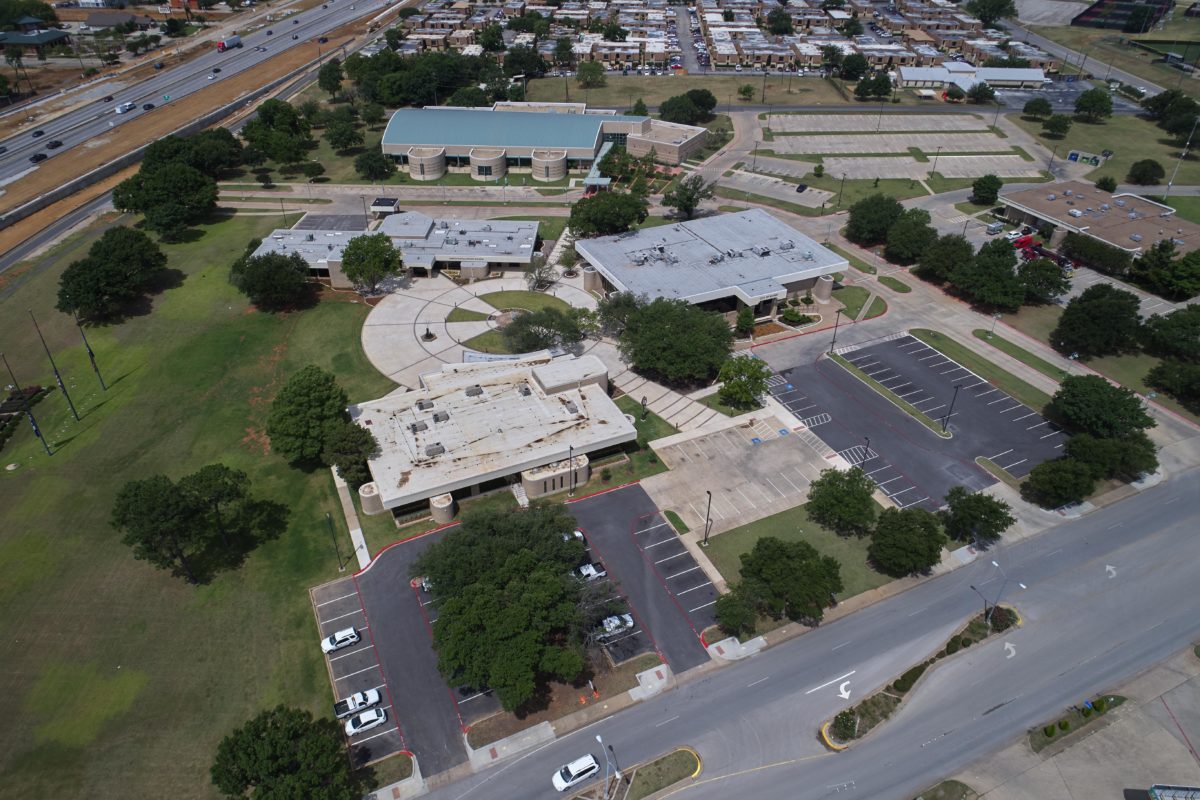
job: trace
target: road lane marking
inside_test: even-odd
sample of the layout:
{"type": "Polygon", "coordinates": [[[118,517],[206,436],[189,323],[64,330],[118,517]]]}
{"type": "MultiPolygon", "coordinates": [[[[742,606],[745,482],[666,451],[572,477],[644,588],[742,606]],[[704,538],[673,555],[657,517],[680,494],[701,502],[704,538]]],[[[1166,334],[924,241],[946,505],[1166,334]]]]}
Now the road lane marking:
{"type": "Polygon", "coordinates": [[[750,688],[754,686],[762,683],[769,679],[769,676],[767,676],[748,684],[746,688],[750,688]]]}
{"type": "Polygon", "coordinates": [[[837,650],[850,644],[851,642],[852,641],[847,641],[832,648],[832,651],[837,651],[837,650]]]}
{"type": "Polygon", "coordinates": [[[806,695],[840,682],[856,673],[856,669],[827,682],[806,691],[806,695]]]}
{"type": "Polygon", "coordinates": [[[670,723],[680,718],[678,715],[661,722],[655,724],[655,728],[661,727],[670,723]]]}

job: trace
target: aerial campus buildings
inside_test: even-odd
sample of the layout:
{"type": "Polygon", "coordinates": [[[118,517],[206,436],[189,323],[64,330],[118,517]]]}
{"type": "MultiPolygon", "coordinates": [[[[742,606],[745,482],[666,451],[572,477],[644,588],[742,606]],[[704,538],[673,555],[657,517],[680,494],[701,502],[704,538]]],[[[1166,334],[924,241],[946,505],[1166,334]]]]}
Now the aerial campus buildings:
{"type": "MultiPolygon", "coordinates": [[[[490,108],[464,108],[434,107],[400,109],[393,113],[382,138],[382,151],[406,167],[412,179],[430,181],[440,179],[449,171],[466,171],[478,181],[498,181],[513,172],[544,182],[561,180],[569,170],[589,170],[614,145],[623,145],[631,155],[640,156],[653,152],[656,160],[669,165],[679,164],[703,147],[707,133],[704,128],[660,121],[643,116],[629,116],[589,111],[583,103],[512,103],[498,103],[490,108]]],[[[597,176],[589,176],[596,185],[602,185],[597,176]]]]}

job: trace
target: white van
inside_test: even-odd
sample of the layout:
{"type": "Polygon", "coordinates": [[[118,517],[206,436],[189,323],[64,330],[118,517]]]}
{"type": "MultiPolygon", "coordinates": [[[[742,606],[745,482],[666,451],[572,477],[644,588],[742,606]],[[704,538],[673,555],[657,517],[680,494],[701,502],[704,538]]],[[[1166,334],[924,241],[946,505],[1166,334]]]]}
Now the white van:
{"type": "Polygon", "coordinates": [[[123,114],[136,109],[136,104],[132,102],[126,102],[117,106],[115,110],[115,114],[123,114]]]}

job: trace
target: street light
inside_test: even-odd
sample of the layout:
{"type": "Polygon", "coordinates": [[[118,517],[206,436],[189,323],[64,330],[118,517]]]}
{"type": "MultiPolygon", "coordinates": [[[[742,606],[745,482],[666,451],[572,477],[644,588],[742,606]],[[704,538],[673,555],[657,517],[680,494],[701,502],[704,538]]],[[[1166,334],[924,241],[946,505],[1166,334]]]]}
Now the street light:
{"type": "Polygon", "coordinates": [[[575,474],[573,460],[573,444],[569,444],[569,449],[568,468],[570,475],[570,486],[568,494],[569,497],[573,497],[575,485],[575,474]]]}
{"type": "Polygon", "coordinates": [[[836,206],[840,208],[843,193],[844,185],[846,178],[846,173],[843,172],[841,178],[841,183],[839,189],[838,198],[836,206]]]}
{"type": "Polygon", "coordinates": [[[712,491],[706,490],[708,498],[704,535],[702,546],[707,547],[708,545],[708,540],[711,527],[711,517],[712,491]]]}
{"type": "Polygon", "coordinates": [[[842,313],[842,309],[837,309],[835,312],[835,326],[829,352],[831,354],[833,353],[840,319],[840,314],[842,313]]]}
{"type": "Polygon", "coordinates": [[[606,765],[606,771],[604,787],[604,800],[608,800],[610,791],[609,778],[610,774],[614,775],[619,783],[623,777],[615,762],[615,752],[610,744],[606,749],[601,735],[597,734],[595,738],[600,745],[604,754],[606,765]]]}
{"type": "Polygon", "coordinates": [[[992,315],[993,317],[993,322],[990,330],[988,336],[989,340],[993,336],[996,324],[1001,315],[1002,314],[996,313],[992,315]]]}
{"type": "Polygon", "coordinates": [[[864,462],[870,459],[871,450],[870,449],[870,436],[864,437],[865,445],[864,462]]]}
{"type": "Polygon", "coordinates": [[[1009,582],[1015,582],[1022,589],[1028,588],[1025,584],[1018,581],[1012,581],[1001,566],[996,560],[991,560],[992,565],[999,570],[1004,580],[998,592],[995,603],[993,603],[991,611],[986,613],[985,620],[990,628],[990,623],[991,617],[994,612],[995,608],[999,603],[1003,592],[1009,582]]]}
{"type": "Polygon", "coordinates": [[[984,607],[983,616],[988,619],[989,604],[985,596],[974,585],[970,585],[969,588],[976,592],[980,596],[983,601],[984,607]]]}
{"type": "Polygon", "coordinates": [[[1163,199],[1166,200],[1172,188],[1182,161],[1186,158],[1189,149],[1198,124],[1200,121],[1199,115],[1194,122],[1186,142],[1184,146],[1163,196],[1163,199]]]}
{"type": "Polygon", "coordinates": [[[935,157],[932,168],[930,172],[930,176],[932,179],[933,174],[936,173],[936,169],[938,158],[940,155],[941,146],[938,146],[935,153],[935,157]]]}
{"type": "Polygon", "coordinates": [[[949,418],[952,416],[954,407],[958,393],[962,387],[961,383],[954,385],[954,394],[949,409],[942,422],[942,432],[946,433],[949,418]]]}

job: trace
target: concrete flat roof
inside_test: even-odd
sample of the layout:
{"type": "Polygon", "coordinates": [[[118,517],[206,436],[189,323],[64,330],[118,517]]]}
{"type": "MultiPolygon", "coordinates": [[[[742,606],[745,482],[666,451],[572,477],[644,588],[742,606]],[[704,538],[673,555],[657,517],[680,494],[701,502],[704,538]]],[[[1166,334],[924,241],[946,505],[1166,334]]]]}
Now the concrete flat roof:
{"type": "Polygon", "coordinates": [[[484,262],[527,263],[531,260],[536,242],[539,225],[538,221],[512,221],[465,219],[435,219],[417,211],[403,211],[384,218],[377,231],[389,236],[400,250],[403,262],[408,266],[429,267],[436,262],[471,261],[484,262]]]}
{"type": "Polygon", "coordinates": [[[576,240],[576,251],[617,288],[654,299],[660,297],[698,303],[734,295],[750,306],[765,299],[783,297],[786,293],[785,284],[829,274],[847,268],[847,260],[759,208],[713,216],[619,235],[576,240]]]}
{"type": "Polygon", "coordinates": [[[367,462],[385,508],[394,508],[568,458],[572,450],[576,456],[635,440],[636,429],[606,393],[606,366],[595,356],[553,358],[548,352],[514,361],[444,364],[440,371],[422,376],[422,389],[389,395],[349,407],[354,421],[374,433],[380,452],[367,462]]]}
{"type": "Polygon", "coordinates": [[[1064,229],[1088,235],[1134,254],[1146,251],[1160,240],[1173,239],[1180,254],[1200,249],[1200,225],[1179,218],[1171,207],[1131,194],[1113,195],[1087,183],[1072,181],[1004,194],[999,198],[1002,204],[1051,222],[1064,229]]]}

